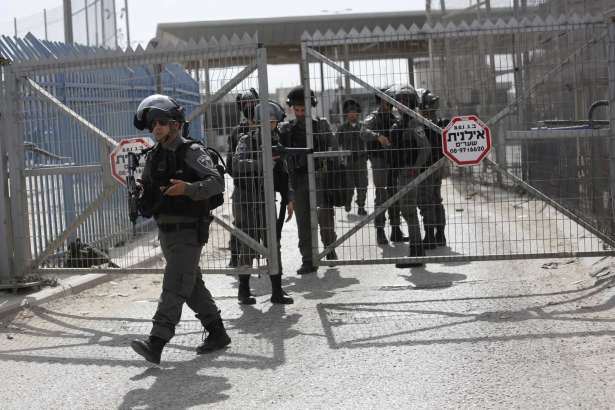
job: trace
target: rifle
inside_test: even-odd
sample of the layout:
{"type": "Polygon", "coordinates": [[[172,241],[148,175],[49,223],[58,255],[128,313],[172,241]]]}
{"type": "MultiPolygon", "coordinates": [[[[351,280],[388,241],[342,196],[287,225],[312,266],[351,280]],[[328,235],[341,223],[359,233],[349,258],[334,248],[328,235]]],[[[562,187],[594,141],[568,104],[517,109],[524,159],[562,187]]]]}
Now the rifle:
{"type": "Polygon", "coordinates": [[[304,156],[309,154],[313,154],[314,150],[311,148],[292,148],[284,146],[279,143],[272,145],[272,156],[279,156],[282,158],[286,156],[304,156]]]}
{"type": "Polygon", "coordinates": [[[128,194],[129,214],[129,218],[132,223],[133,229],[133,237],[136,237],[136,221],[139,215],[138,206],[138,200],[140,195],[140,191],[135,179],[134,174],[137,167],[138,167],[140,158],[143,153],[137,154],[133,152],[128,152],[128,167],[126,179],[126,183],[128,194]]]}

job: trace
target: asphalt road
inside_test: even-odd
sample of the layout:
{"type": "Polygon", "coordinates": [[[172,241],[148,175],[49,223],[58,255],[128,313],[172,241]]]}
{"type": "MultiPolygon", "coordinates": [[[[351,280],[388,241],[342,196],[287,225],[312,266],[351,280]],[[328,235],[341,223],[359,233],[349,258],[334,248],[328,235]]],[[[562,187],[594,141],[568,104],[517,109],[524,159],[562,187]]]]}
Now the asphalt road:
{"type": "Polygon", "coordinates": [[[235,279],[227,276],[210,276],[205,279],[218,301],[233,342],[227,350],[199,357],[193,350],[201,341],[201,325],[186,308],[177,336],[165,350],[161,367],[149,366],[127,346],[132,339],[148,333],[160,286],[160,275],[123,276],[92,289],[27,310],[5,320],[0,327],[0,371],[3,375],[0,401],[2,409],[39,408],[271,408],[612,408],[615,400],[615,291],[609,259],[546,260],[469,263],[450,266],[432,264],[423,269],[401,271],[389,266],[321,268],[317,276],[288,275],[283,282],[297,303],[284,307],[269,304],[267,277],[252,280],[258,303],[252,308],[237,305],[235,279]],[[414,289],[413,283],[421,283],[427,289],[414,289]]]}

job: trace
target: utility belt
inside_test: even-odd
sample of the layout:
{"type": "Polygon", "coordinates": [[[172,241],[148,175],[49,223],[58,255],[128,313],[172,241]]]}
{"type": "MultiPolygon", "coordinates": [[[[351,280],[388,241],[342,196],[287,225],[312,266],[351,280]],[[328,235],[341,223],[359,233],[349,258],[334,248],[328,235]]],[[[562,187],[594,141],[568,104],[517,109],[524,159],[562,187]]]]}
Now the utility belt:
{"type": "Polygon", "coordinates": [[[167,233],[177,232],[183,230],[197,229],[198,221],[193,222],[177,223],[167,223],[159,224],[158,227],[160,231],[167,233]]]}
{"type": "Polygon", "coordinates": [[[168,223],[164,223],[158,224],[158,227],[161,232],[168,233],[173,233],[185,230],[196,230],[197,234],[197,239],[198,243],[202,246],[208,242],[209,234],[209,226],[213,218],[211,215],[206,217],[200,218],[196,221],[192,222],[168,223]]]}

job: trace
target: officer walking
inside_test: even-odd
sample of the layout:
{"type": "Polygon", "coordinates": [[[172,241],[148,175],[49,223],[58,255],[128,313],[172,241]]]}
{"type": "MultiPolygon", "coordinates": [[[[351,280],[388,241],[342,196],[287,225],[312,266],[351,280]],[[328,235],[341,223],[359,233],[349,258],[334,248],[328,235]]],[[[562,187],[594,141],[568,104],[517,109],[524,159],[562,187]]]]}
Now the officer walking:
{"type": "MultiPolygon", "coordinates": [[[[233,175],[236,185],[232,198],[236,226],[257,241],[262,241],[266,246],[267,242],[265,195],[263,174],[262,141],[261,126],[241,136],[233,160],[233,175]]],[[[276,224],[277,249],[279,264],[279,269],[276,275],[270,275],[272,291],[271,302],[278,304],[292,304],[293,300],[283,290],[281,284],[282,267],[281,263],[280,244],[283,223],[286,209],[288,213],[287,221],[291,220],[294,210],[294,194],[289,185],[288,170],[284,160],[279,153],[274,151],[273,155],[274,165],[273,171],[274,177],[274,190],[280,193],[282,200],[281,215],[276,224]]],[[[250,274],[240,274],[239,279],[238,300],[240,304],[251,305],[257,303],[250,291],[250,274]]],[[[269,101],[270,118],[272,134],[277,134],[277,124],[285,119],[285,113],[282,107],[274,101],[269,101]]],[[[255,251],[245,244],[241,244],[238,261],[240,266],[252,266],[253,260],[257,255],[255,251]]],[[[256,124],[260,124],[260,104],[255,107],[256,111],[255,120],[256,124]]],[[[277,135],[272,135],[272,141],[277,141],[277,135]]]]}
{"type": "MultiPolygon", "coordinates": [[[[391,131],[391,143],[395,150],[395,156],[394,160],[399,166],[399,172],[397,176],[397,184],[398,190],[412,182],[422,170],[429,159],[431,147],[425,135],[424,126],[403,111],[400,118],[394,125],[391,131]]],[[[425,256],[417,212],[417,187],[405,194],[399,201],[402,215],[408,225],[409,235],[409,257],[425,256]]],[[[390,91],[398,102],[413,110],[417,107],[418,97],[415,89],[412,85],[393,86],[390,91]]],[[[422,266],[422,263],[404,263],[395,265],[399,268],[404,268],[422,266]]]]}
{"type": "MultiPolygon", "coordinates": [[[[236,104],[238,112],[242,115],[240,122],[230,133],[227,141],[228,149],[226,159],[227,171],[229,175],[233,176],[232,160],[240,137],[244,134],[249,132],[254,125],[255,108],[258,103],[259,96],[257,91],[253,87],[247,92],[243,92],[236,95],[236,104]]],[[[231,259],[227,267],[238,267],[238,257],[240,242],[235,236],[231,235],[229,246],[231,253],[231,259]]],[[[233,224],[235,224],[235,215],[233,215],[233,224]]],[[[234,187],[237,188],[236,181],[234,181],[234,187]]]]}
{"type": "Polygon", "coordinates": [[[201,251],[208,238],[208,231],[211,220],[210,209],[220,204],[220,196],[224,190],[224,180],[204,147],[195,141],[182,137],[182,129],[186,127],[184,109],[173,99],[167,96],[155,94],[146,98],[140,103],[134,118],[134,126],[140,130],[148,128],[158,143],[148,152],[142,178],[143,190],[140,202],[141,214],[147,217],[153,216],[158,226],[160,243],[166,263],[161,294],[149,338],[145,341],[135,340],[131,342],[131,347],[148,361],[159,365],[163,347],[175,335],[175,327],[179,323],[184,302],[192,309],[208,333],[206,339],[196,348],[197,354],[207,353],[227,346],[231,341],[225,330],[219,311],[210,293],[204,284],[199,266],[201,251]]]}
{"type": "MultiPolygon", "coordinates": [[[[348,150],[353,151],[346,166],[348,181],[348,185],[353,191],[356,187],[357,196],[356,203],[358,207],[357,213],[362,216],[367,215],[365,208],[368,182],[367,167],[367,154],[366,143],[361,137],[362,124],[359,120],[359,116],[361,112],[361,106],[355,99],[347,99],[343,104],[343,111],[347,119],[338,130],[337,134],[340,147],[343,150],[348,150]]],[[[345,207],[346,212],[350,212],[351,208],[352,195],[349,195],[345,207]]]]}
{"type": "MultiPolygon", "coordinates": [[[[296,205],[295,211],[299,238],[299,247],[302,258],[302,264],[297,273],[302,275],[316,272],[317,268],[313,265],[312,256],[312,248],[307,157],[301,156],[288,157],[288,162],[291,185],[295,193],[296,205]]],[[[303,148],[307,146],[304,94],[304,86],[297,86],[288,93],[286,102],[293,112],[296,118],[291,121],[280,124],[280,140],[283,146],[290,147],[303,148]]],[[[334,208],[325,191],[321,189],[317,191],[318,220],[321,240],[325,247],[334,242],[337,238],[334,225],[334,208]]],[[[338,145],[327,120],[320,118],[312,118],[314,151],[338,150],[338,145]]],[[[324,185],[326,160],[315,160],[315,167],[317,187],[324,185]]],[[[326,255],[327,260],[337,260],[337,255],[334,250],[326,255]]],[[[314,108],[318,104],[312,90],[311,95],[311,104],[314,108]]]]}
{"type": "MultiPolygon", "coordinates": [[[[446,239],[444,231],[445,225],[445,212],[441,193],[442,181],[442,168],[428,177],[421,185],[419,192],[419,207],[423,220],[425,235],[423,242],[425,249],[432,249],[439,247],[446,246],[446,239]]],[[[439,97],[432,94],[429,89],[417,89],[418,97],[418,105],[421,115],[433,122],[440,127],[444,127],[448,124],[448,120],[440,119],[437,116],[437,111],[439,107],[439,97]]],[[[432,147],[430,156],[425,166],[428,167],[435,163],[443,157],[442,148],[442,140],[441,135],[428,127],[425,127],[426,135],[432,147]]]]}
{"type": "MultiPolygon", "coordinates": [[[[372,168],[373,181],[376,189],[375,202],[376,207],[382,204],[396,192],[395,184],[396,179],[396,164],[392,161],[393,149],[390,139],[390,130],[397,119],[393,113],[391,105],[376,95],[376,101],[380,104],[378,109],[374,111],[365,119],[361,135],[368,144],[368,150],[372,168]]],[[[401,242],[409,240],[403,234],[400,228],[400,213],[399,202],[389,207],[387,211],[391,228],[390,238],[392,242],[401,242]]],[[[387,245],[388,241],[384,230],[385,222],[385,217],[383,212],[375,218],[374,222],[376,227],[377,241],[378,245],[387,245]]],[[[389,92],[385,88],[384,92],[389,92]]]]}

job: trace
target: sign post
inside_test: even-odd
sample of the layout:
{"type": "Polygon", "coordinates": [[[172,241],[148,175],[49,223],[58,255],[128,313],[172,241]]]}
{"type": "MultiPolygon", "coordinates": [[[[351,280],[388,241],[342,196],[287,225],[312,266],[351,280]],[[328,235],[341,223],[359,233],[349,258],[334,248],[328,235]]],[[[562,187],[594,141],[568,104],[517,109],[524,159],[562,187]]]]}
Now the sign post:
{"type": "MultiPolygon", "coordinates": [[[[144,137],[137,137],[139,138],[122,139],[110,154],[111,174],[116,181],[126,187],[126,178],[128,171],[128,152],[140,153],[143,149],[150,148],[153,144],[150,138],[144,137]]],[[[135,172],[135,178],[139,179],[143,171],[143,166],[139,166],[135,172]]]]}
{"type": "Polygon", "coordinates": [[[443,142],[442,144],[443,154],[459,166],[471,166],[479,164],[486,156],[492,147],[490,128],[485,124],[475,115],[459,116],[453,117],[442,133],[443,142]]]}

